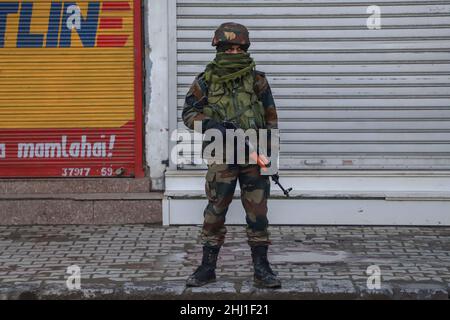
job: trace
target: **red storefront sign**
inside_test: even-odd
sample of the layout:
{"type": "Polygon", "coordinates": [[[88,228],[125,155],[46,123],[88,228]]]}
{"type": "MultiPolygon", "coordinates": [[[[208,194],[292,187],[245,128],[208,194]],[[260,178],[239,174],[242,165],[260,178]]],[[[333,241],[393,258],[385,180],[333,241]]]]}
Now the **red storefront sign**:
{"type": "Polygon", "coordinates": [[[142,115],[142,48],[141,4],[139,0],[127,1],[6,1],[0,0],[0,25],[5,24],[3,35],[0,29],[0,177],[80,177],[143,176],[142,115]]]}

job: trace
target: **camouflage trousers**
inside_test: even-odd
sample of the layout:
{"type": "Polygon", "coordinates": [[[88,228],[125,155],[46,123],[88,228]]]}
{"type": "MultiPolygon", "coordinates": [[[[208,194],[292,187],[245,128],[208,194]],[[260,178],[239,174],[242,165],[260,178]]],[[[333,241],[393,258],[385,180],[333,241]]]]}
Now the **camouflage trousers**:
{"type": "Polygon", "coordinates": [[[248,238],[248,243],[250,246],[270,244],[268,228],[267,209],[267,202],[270,192],[270,180],[269,176],[264,176],[260,174],[260,168],[254,164],[228,166],[228,164],[219,164],[213,163],[208,165],[205,187],[208,203],[204,211],[204,222],[202,232],[202,241],[203,245],[212,246],[220,246],[224,243],[225,235],[227,230],[224,224],[226,219],[226,214],[233,197],[238,179],[240,184],[241,194],[241,201],[245,210],[247,223],[246,230],[248,238]]]}

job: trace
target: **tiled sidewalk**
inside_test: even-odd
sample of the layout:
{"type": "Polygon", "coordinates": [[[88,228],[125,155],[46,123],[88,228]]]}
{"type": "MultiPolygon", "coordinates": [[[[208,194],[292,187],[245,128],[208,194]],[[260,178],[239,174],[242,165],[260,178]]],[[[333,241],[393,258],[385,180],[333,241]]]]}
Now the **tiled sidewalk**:
{"type": "Polygon", "coordinates": [[[188,289],[184,288],[184,281],[192,272],[201,258],[201,246],[199,242],[200,226],[186,226],[168,227],[140,225],[124,225],[120,226],[0,226],[0,298],[9,299],[28,298],[51,299],[80,298],[162,298],[167,299],[190,298],[226,298],[235,299],[258,298],[284,299],[319,298],[427,298],[448,299],[450,279],[450,227],[354,227],[316,226],[274,226],[270,228],[273,244],[270,248],[269,259],[283,281],[283,290],[260,290],[252,286],[252,269],[250,253],[243,226],[229,226],[226,242],[220,253],[217,273],[219,281],[204,288],[188,289]],[[66,286],[67,268],[75,264],[81,268],[81,290],[69,291],[66,286]],[[377,265],[381,270],[382,289],[367,290],[367,267],[377,265]]]}

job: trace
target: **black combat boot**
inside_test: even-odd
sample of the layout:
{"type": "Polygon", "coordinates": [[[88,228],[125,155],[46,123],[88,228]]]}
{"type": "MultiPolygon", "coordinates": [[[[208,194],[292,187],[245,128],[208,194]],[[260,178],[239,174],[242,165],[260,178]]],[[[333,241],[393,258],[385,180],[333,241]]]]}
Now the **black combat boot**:
{"type": "Polygon", "coordinates": [[[203,252],[202,263],[196,270],[188,279],[185,286],[192,287],[199,287],[204,285],[215,281],[216,279],[215,269],[220,247],[215,247],[203,246],[203,252]]]}
{"type": "Polygon", "coordinates": [[[281,282],[277,277],[275,272],[271,268],[267,257],[268,245],[252,246],[251,248],[254,267],[254,282],[255,286],[259,287],[268,288],[281,288],[281,282]]]}

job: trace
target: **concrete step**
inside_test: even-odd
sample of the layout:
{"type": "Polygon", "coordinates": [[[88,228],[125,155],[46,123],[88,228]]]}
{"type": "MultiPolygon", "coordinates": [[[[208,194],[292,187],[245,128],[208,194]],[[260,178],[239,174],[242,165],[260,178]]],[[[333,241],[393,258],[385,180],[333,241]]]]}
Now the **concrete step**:
{"type": "MultiPolygon", "coordinates": [[[[450,226],[450,197],[448,193],[422,192],[361,192],[353,191],[329,192],[321,191],[317,192],[296,190],[289,199],[278,192],[272,195],[267,204],[268,208],[268,219],[271,225],[387,225],[450,226]]],[[[203,211],[207,204],[207,200],[202,192],[184,191],[177,190],[176,192],[166,190],[163,208],[163,225],[197,225],[203,223],[203,211]]],[[[245,212],[237,191],[227,213],[226,224],[245,224],[245,212]]]]}
{"type": "Polygon", "coordinates": [[[19,194],[0,194],[0,201],[3,200],[75,200],[79,201],[100,200],[109,200],[113,201],[122,200],[160,200],[164,197],[162,192],[149,192],[147,193],[57,193],[53,194],[45,193],[19,194]]]}
{"type": "Polygon", "coordinates": [[[68,179],[64,178],[58,179],[0,179],[0,194],[53,194],[76,193],[143,193],[151,191],[151,181],[149,177],[136,179],[132,178],[72,178],[68,179]]]}
{"type": "Polygon", "coordinates": [[[0,194],[0,225],[50,225],[67,224],[71,225],[112,224],[158,223],[162,223],[162,192],[131,193],[127,192],[115,193],[39,193],[32,193],[0,194]]]}

